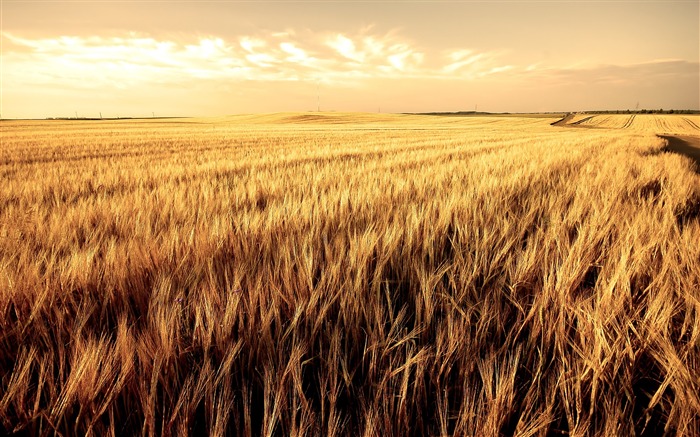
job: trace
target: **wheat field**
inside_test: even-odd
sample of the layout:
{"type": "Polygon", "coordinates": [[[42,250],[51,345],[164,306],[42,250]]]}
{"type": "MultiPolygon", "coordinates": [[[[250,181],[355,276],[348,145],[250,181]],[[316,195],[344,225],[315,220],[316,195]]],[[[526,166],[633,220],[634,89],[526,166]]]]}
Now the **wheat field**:
{"type": "Polygon", "coordinates": [[[569,122],[584,127],[589,127],[615,129],[627,129],[639,132],[662,134],[671,134],[700,135],[700,117],[692,115],[676,115],[617,114],[593,115],[585,114],[575,114],[569,122]]]}
{"type": "Polygon", "coordinates": [[[578,129],[550,126],[558,117],[460,117],[335,113],[288,113],[197,119],[73,121],[2,121],[0,158],[0,434],[62,435],[421,436],[531,436],[700,435],[700,177],[689,158],[664,152],[665,143],[655,133],[700,134],[699,116],[596,116],[586,122],[600,129],[578,129]]]}

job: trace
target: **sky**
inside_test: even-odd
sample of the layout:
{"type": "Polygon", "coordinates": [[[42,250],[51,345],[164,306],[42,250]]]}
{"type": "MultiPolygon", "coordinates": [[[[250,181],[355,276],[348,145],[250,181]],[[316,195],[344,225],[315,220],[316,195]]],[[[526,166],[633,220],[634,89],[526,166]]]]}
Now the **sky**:
{"type": "Polygon", "coordinates": [[[0,116],[4,118],[185,116],[214,116],[244,113],[307,111],[417,112],[448,111],[541,112],[627,109],[700,109],[700,9],[698,0],[382,1],[176,1],[144,0],[99,1],[1,0],[0,116]]]}

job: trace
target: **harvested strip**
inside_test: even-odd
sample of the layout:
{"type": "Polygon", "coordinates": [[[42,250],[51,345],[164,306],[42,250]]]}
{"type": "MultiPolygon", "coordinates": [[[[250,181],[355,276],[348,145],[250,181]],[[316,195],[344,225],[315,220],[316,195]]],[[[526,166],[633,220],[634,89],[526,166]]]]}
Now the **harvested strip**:
{"type": "Polygon", "coordinates": [[[682,154],[689,157],[695,161],[697,166],[695,170],[700,172],[700,137],[688,136],[682,136],[661,135],[658,136],[666,140],[668,144],[667,149],[673,152],[682,154]]]}

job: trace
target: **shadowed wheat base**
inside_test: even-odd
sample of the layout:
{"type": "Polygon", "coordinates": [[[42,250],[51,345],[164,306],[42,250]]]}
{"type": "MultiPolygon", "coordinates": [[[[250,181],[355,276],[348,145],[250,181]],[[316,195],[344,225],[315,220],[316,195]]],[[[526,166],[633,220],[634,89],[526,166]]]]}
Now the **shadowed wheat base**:
{"type": "MultiPolygon", "coordinates": [[[[0,175],[0,433],[83,435],[361,435],[365,436],[482,435],[700,435],[700,179],[686,157],[665,153],[656,132],[698,135],[698,117],[648,116],[650,129],[570,129],[549,126],[555,119],[502,117],[432,117],[349,114],[282,114],[192,120],[92,122],[3,122],[0,175]]],[[[644,115],[619,125],[641,126],[644,115]]]]}

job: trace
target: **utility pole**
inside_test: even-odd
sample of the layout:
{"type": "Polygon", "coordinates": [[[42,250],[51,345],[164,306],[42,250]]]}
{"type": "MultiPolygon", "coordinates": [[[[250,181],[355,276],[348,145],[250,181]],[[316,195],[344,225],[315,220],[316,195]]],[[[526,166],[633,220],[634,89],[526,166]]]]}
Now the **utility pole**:
{"type": "Polygon", "coordinates": [[[100,119],[104,118],[102,117],[102,113],[100,111],[100,119]]]}
{"type": "Polygon", "coordinates": [[[317,112],[320,112],[320,97],[319,84],[317,80],[317,82],[317,112]]]}

